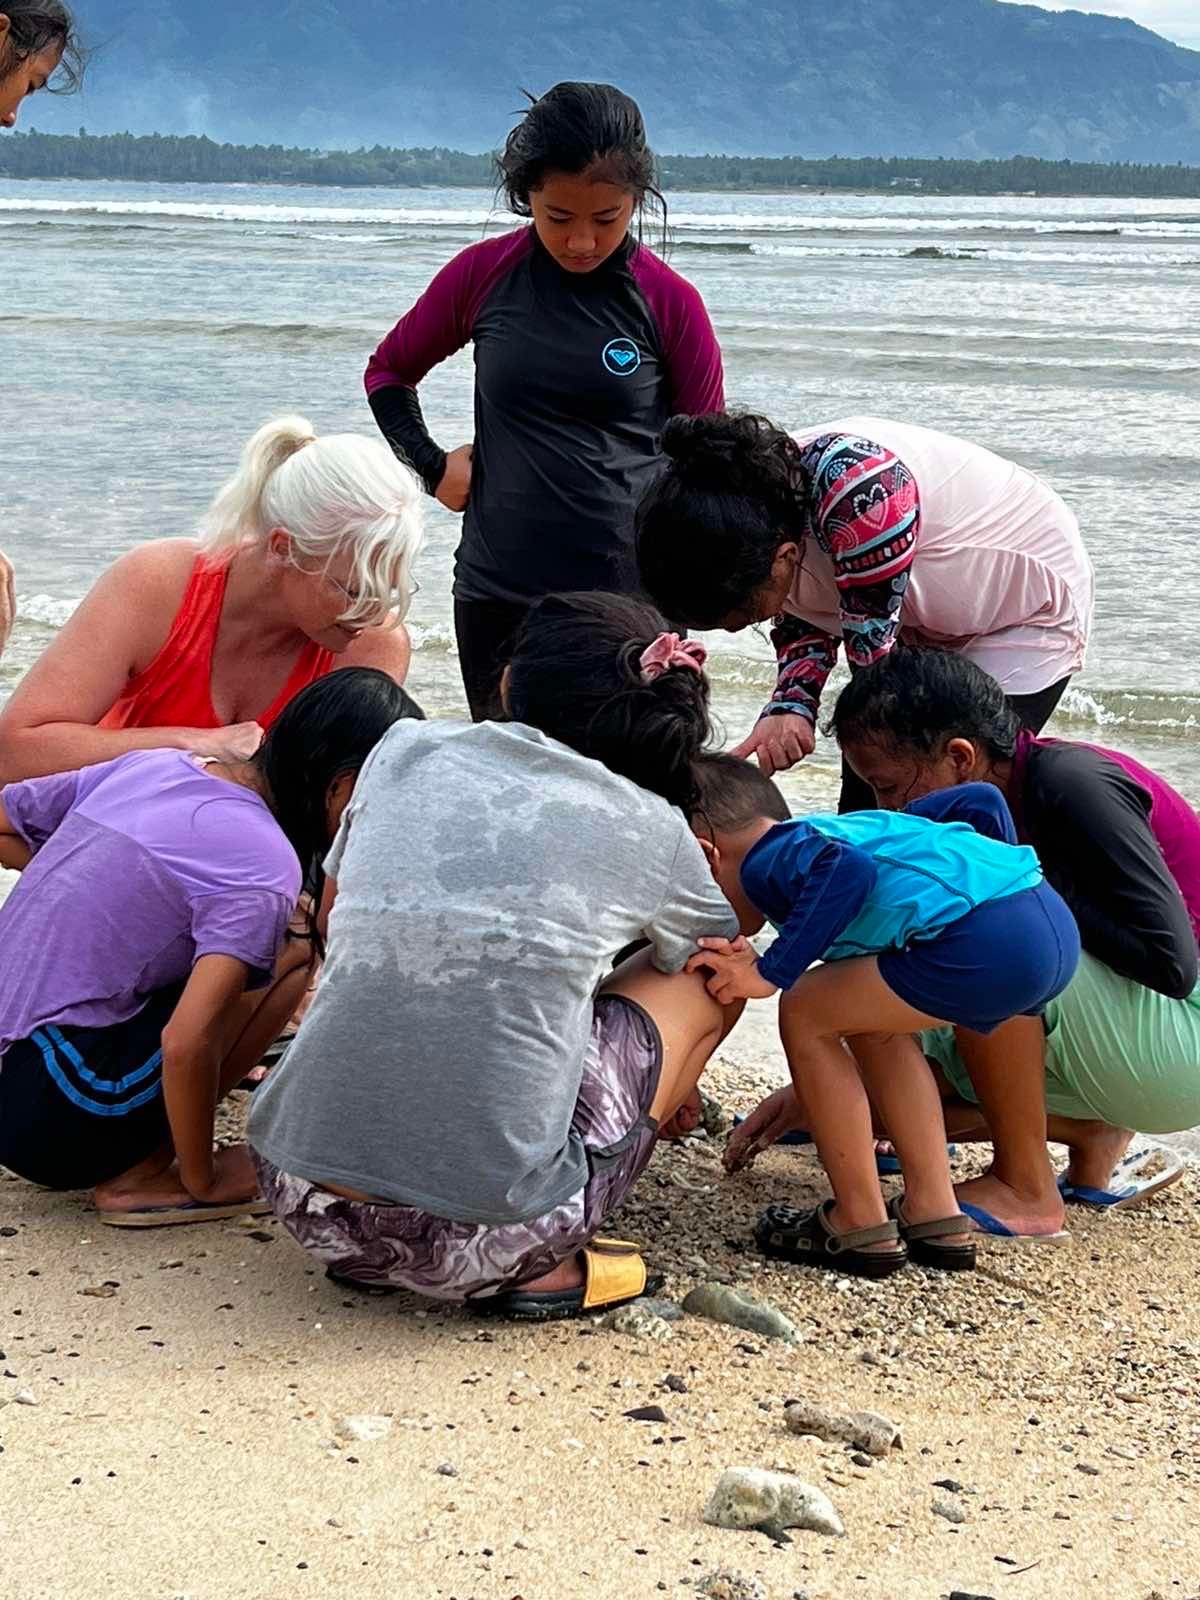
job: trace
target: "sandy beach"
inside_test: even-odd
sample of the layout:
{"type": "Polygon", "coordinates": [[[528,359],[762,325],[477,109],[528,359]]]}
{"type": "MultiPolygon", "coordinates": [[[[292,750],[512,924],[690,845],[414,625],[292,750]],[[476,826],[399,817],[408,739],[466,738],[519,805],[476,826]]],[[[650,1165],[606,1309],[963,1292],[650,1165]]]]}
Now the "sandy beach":
{"type": "MultiPolygon", "coordinates": [[[[5,1600],[265,1600],[309,1594],[491,1600],[704,1593],[783,1600],[927,1600],[955,1595],[1007,1600],[1065,1594],[1120,1600],[1190,1600],[1200,1592],[1200,1538],[1193,1515],[1200,1462],[1197,1181],[1190,1177],[1143,1210],[1105,1217],[1072,1214],[1072,1242],[1051,1251],[989,1249],[980,1270],[959,1280],[914,1269],[880,1286],[764,1263],[748,1241],[755,1214],[771,1199],[808,1200],[825,1192],[816,1159],[800,1150],[775,1150],[739,1179],[722,1178],[717,1139],[661,1149],[618,1221],[621,1233],[641,1241],[673,1301],[701,1282],[732,1282],[792,1317],[802,1338],[794,1347],[686,1315],[662,1343],[613,1332],[591,1320],[533,1329],[486,1323],[404,1297],[371,1297],[330,1284],[271,1220],[125,1234],[99,1226],[85,1195],[52,1196],[0,1174],[0,1586],[5,1600]],[[701,1513],[721,1471],[733,1465],[790,1471],[825,1491],[846,1523],[845,1539],[795,1531],[790,1542],[706,1526],[701,1513]],[[787,1432],[782,1407],[791,1398],[883,1413],[903,1430],[904,1449],[865,1466],[844,1448],[787,1432]],[[742,1586],[695,1588],[719,1570],[740,1575],[742,1586]],[[659,1405],[667,1420],[635,1421],[626,1412],[659,1405]]],[[[767,1007],[731,1037],[705,1084],[729,1110],[746,1109],[777,1074],[767,1007]]],[[[222,1129],[235,1134],[247,1097],[236,1095],[222,1129]]]]}

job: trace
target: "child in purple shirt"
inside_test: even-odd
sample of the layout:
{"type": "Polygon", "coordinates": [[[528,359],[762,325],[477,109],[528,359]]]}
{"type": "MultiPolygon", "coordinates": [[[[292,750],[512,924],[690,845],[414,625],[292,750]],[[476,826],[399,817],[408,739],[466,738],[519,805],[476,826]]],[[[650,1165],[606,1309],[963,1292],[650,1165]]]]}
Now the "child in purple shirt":
{"type": "Polygon", "coordinates": [[[306,875],[314,875],[319,903],[321,862],[364,759],[393,721],[419,712],[406,693],[383,672],[362,668],[333,673],[295,697],[249,762],[210,762],[173,750],[135,752],[100,765],[14,784],[0,791],[0,864],[25,869],[0,917],[0,1166],[51,1189],[93,1188],[103,1221],[130,1227],[225,1217],[255,1208],[256,1180],[245,1147],[213,1151],[214,1107],[261,1055],[300,999],[320,936],[310,912],[310,938],[284,945],[306,875]]]}

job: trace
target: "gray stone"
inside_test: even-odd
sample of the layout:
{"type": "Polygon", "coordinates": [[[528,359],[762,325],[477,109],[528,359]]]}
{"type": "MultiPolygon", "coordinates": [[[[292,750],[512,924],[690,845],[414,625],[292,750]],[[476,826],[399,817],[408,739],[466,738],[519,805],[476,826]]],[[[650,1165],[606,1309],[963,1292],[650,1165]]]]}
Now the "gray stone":
{"type": "Polygon", "coordinates": [[[697,1580],[695,1586],[698,1594],[708,1600],[768,1600],[767,1590],[759,1579],[742,1575],[729,1570],[719,1570],[697,1580]]]}
{"type": "Polygon", "coordinates": [[[830,1536],[842,1536],[846,1532],[842,1521],[828,1497],[819,1489],[793,1476],[751,1468],[734,1467],[726,1470],[721,1476],[704,1512],[704,1520],[712,1525],[734,1529],[762,1531],[777,1539],[787,1528],[799,1528],[830,1536]]]}
{"type": "Polygon", "coordinates": [[[933,1502],[931,1507],[933,1514],[955,1525],[965,1524],[968,1520],[966,1511],[955,1502],[943,1499],[938,1499],[933,1502]]]}
{"type": "Polygon", "coordinates": [[[32,1391],[27,1388],[21,1388],[11,1397],[14,1403],[18,1405],[30,1407],[36,1406],[38,1402],[32,1391]]]}
{"type": "Polygon", "coordinates": [[[778,1339],[790,1344],[800,1343],[800,1335],[792,1321],[774,1307],[730,1286],[708,1283],[691,1290],[682,1303],[684,1311],[772,1339],[778,1339]]]}
{"type": "Polygon", "coordinates": [[[607,1330],[654,1342],[665,1342],[674,1338],[674,1331],[666,1320],[637,1303],[620,1306],[602,1318],[600,1326],[607,1330]]]}
{"type": "Polygon", "coordinates": [[[830,1442],[843,1443],[874,1457],[884,1458],[893,1450],[904,1449],[900,1428],[887,1418],[871,1412],[840,1414],[803,1400],[788,1402],[785,1408],[785,1422],[790,1431],[830,1442]]]}
{"type": "Polygon", "coordinates": [[[458,1476],[458,1469],[451,1463],[442,1463],[435,1469],[437,1474],[445,1477],[454,1478],[458,1476]]]}

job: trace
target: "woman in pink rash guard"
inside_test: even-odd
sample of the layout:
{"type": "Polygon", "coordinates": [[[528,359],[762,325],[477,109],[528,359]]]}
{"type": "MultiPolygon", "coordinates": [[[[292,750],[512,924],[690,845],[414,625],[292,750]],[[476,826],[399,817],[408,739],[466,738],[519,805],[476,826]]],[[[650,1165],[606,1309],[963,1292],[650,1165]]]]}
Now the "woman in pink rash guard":
{"type": "Polygon", "coordinates": [[[454,572],[455,623],[462,674],[474,718],[493,712],[500,675],[518,626],[533,601],[559,591],[638,588],[630,557],[634,507],[660,466],[659,437],[672,414],[720,411],[724,405],[721,355],[700,294],[630,233],[650,204],[663,205],[640,111],[630,98],[608,84],[562,83],[532,103],[499,157],[500,180],[509,208],[532,224],[472,246],[453,259],[382,343],[368,366],[365,387],[384,437],[446,507],[466,514],[454,572]],[[446,452],[429,436],[416,391],[429,370],[469,343],[475,346],[475,431],[473,443],[446,452]]]}
{"type": "MultiPolygon", "coordinates": [[[[855,672],[885,657],[897,642],[959,652],[996,678],[1024,727],[1040,732],[1084,658],[1093,605],[1093,572],[1075,516],[1049,485],[1025,468],[965,439],[893,419],[865,416],[810,426],[790,436],[761,416],[675,418],[662,441],[670,462],[639,508],[637,549],[642,581],[655,604],[688,626],[737,630],[771,618],[778,663],[777,687],[754,729],[734,753],[757,758],[768,773],[786,769],[812,752],[821,694],[843,643],[848,664],[855,672]]],[[[844,772],[842,811],[871,808],[871,793],[851,772],[844,772]]]]}

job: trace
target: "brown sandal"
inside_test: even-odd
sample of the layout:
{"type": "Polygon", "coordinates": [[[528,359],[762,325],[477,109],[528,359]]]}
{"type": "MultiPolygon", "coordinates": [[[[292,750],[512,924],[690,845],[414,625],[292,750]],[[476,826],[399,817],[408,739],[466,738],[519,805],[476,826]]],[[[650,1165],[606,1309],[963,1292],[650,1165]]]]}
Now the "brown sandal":
{"type": "Polygon", "coordinates": [[[755,1236],[758,1245],[765,1255],[803,1265],[819,1266],[841,1273],[877,1279],[884,1278],[901,1269],[908,1261],[908,1252],[895,1219],[875,1226],[839,1233],[834,1231],[827,1219],[835,1201],[830,1199],[809,1213],[781,1205],[768,1206],[758,1221],[755,1236]],[[872,1251],[868,1246],[893,1243],[896,1248],[888,1251],[872,1251]]]}
{"type": "Polygon", "coordinates": [[[977,1251],[974,1241],[949,1243],[949,1237],[972,1233],[970,1219],[960,1214],[919,1223],[909,1223],[903,1215],[903,1196],[895,1196],[888,1205],[889,1215],[895,1220],[901,1237],[907,1245],[910,1258],[914,1263],[944,1271],[970,1271],[976,1267],[977,1251]]]}

